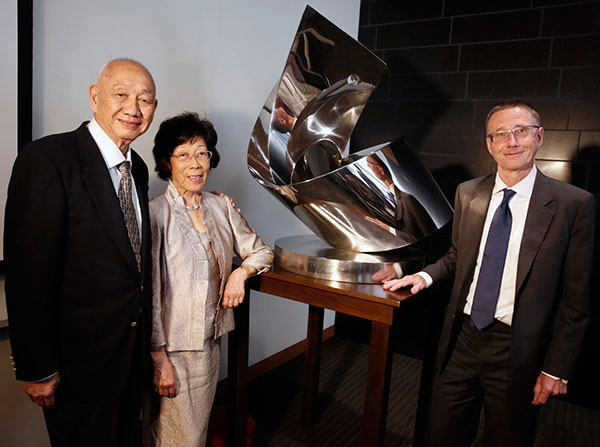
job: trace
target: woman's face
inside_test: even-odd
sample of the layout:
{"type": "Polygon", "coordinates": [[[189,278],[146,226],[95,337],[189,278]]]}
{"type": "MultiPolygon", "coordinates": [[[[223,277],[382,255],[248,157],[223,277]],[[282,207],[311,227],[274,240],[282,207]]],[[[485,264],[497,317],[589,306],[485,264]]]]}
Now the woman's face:
{"type": "Polygon", "coordinates": [[[170,168],[172,177],[172,181],[174,185],[182,195],[187,192],[191,192],[196,193],[201,191],[206,183],[210,169],[210,155],[203,137],[198,137],[176,147],[170,159],[170,168]]]}

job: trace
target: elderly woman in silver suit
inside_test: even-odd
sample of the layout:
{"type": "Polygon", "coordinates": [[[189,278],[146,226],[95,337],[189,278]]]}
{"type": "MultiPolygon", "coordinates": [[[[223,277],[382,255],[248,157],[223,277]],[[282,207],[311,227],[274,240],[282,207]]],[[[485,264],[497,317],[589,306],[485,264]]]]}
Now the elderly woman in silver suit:
{"type": "Polygon", "coordinates": [[[220,336],[234,328],[233,308],[243,302],[245,281],[251,276],[266,271],[272,263],[273,254],[227,198],[202,191],[211,170],[217,166],[220,158],[216,149],[217,135],[211,123],[192,113],[185,113],[163,121],[155,138],[153,152],[158,176],[169,181],[166,191],[150,202],[153,247],[153,307],[152,358],[155,367],[154,386],[159,396],[156,400],[152,417],[152,438],[155,446],[204,446],[210,412],[218,378],[220,355],[220,336]],[[242,260],[242,265],[232,271],[232,259],[235,252],[242,260]]]}

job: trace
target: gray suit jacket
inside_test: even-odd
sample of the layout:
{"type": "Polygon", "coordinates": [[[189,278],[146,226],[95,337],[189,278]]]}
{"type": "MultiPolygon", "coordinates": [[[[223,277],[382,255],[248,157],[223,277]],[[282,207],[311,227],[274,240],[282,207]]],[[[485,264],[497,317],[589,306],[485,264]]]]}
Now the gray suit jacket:
{"type": "MultiPolygon", "coordinates": [[[[202,350],[204,345],[205,305],[206,301],[208,272],[197,260],[194,252],[197,248],[199,239],[191,220],[184,206],[184,201],[170,181],[166,191],[152,200],[149,205],[152,228],[153,284],[153,313],[152,346],[166,345],[166,351],[185,351],[202,350]]],[[[208,192],[202,192],[201,201],[202,217],[217,260],[220,280],[217,286],[219,298],[215,316],[215,339],[234,328],[233,309],[221,307],[225,286],[232,269],[233,255],[237,255],[243,260],[243,264],[253,267],[260,272],[268,270],[272,263],[273,252],[247,223],[240,213],[234,210],[228,198],[217,196],[208,192]]]]}
{"type": "MultiPolygon", "coordinates": [[[[532,392],[537,377],[541,371],[566,379],[572,378],[588,320],[588,300],[592,261],[595,209],[594,196],[574,186],[547,177],[538,171],[527,215],[518,261],[516,293],[511,336],[511,385],[514,392],[532,392]]],[[[439,370],[443,369],[453,348],[462,320],[462,314],[473,275],[485,218],[495,177],[491,175],[471,180],[459,185],[456,194],[451,248],[443,258],[424,269],[435,281],[454,278],[454,283],[442,330],[436,363],[439,370]]]]}

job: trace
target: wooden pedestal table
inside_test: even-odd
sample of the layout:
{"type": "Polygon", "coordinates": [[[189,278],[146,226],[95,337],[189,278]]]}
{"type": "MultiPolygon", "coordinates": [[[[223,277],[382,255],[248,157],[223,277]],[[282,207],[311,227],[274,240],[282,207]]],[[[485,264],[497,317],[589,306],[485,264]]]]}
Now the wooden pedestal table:
{"type": "MultiPolygon", "coordinates": [[[[385,292],[380,284],[358,284],[321,280],[295,274],[276,267],[271,271],[248,281],[249,289],[308,304],[307,350],[305,356],[303,387],[302,422],[305,427],[311,427],[316,421],[316,405],[318,388],[324,309],[329,309],[372,321],[366,390],[361,437],[361,446],[383,446],[385,433],[392,362],[391,330],[396,318],[402,301],[412,295],[407,290],[391,293],[385,292]]],[[[243,446],[244,442],[247,405],[248,323],[249,292],[247,299],[236,311],[236,330],[229,334],[228,372],[230,380],[230,425],[228,445],[243,446]]]]}

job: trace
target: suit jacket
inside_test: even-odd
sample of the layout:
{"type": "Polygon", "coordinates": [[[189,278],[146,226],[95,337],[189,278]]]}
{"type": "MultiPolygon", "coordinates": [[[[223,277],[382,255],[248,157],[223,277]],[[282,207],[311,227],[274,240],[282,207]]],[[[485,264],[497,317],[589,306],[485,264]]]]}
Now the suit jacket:
{"type": "MultiPolygon", "coordinates": [[[[537,377],[541,371],[566,379],[572,377],[588,321],[588,299],[593,247],[595,207],[594,197],[589,193],[571,185],[548,178],[538,171],[531,197],[518,259],[516,292],[511,335],[511,386],[514,393],[526,393],[526,398],[530,398],[537,377]]],[[[463,310],[473,275],[484,223],[495,179],[493,175],[459,184],[456,194],[451,248],[443,258],[424,269],[435,281],[454,277],[454,284],[445,317],[437,357],[437,367],[442,370],[450,355],[462,321],[463,310]]]]}
{"type": "Polygon", "coordinates": [[[84,122],[77,130],[40,139],[31,143],[20,152],[15,162],[9,186],[5,217],[4,245],[6,265],[6,292],[12,350],[17,379],[27,381],[40,380],[58,371],[62,377],[57,390],[64,399],[80,402],[106,402],[116,400],[123,391],[135,355],[141,355],[143,364],[149,357],[148,350],[151,325],[151,246],[148,205],[148,170],[142,159],[132,151],[132,174],[135,180],[142,216],[142,272],[138,271],[117,196],[104,160],[84,122]]]}
{"type": "MultiPolygon", "coordinates": [[[[200,239],[186,210],[184,202],[173,183],[169,182],[165,193],[158,196],[150,202],[153,248],[153,323],[152,346],[165,346],[166,351],[199,351],[204,348],[205,334],[205,311],[208,289],[208,271],[198,260],[197,253],[200,239]]],[[[202,218],[207,230],[207,234],[218,264],[219,278],[216,290],[218,297],[214,320],[214,339],[234,329],[234,313],[232,308],[222,308],[222,301],[226,283],[231,272],[234,253],[238,255],[245,265],[253,267],[259,272],[264,272],[272,265],[273,253],[249,225],[239,212],[235,211],[228,198],[217,196],[208,192],[202,192],[201,203],[202,218]]]]}

